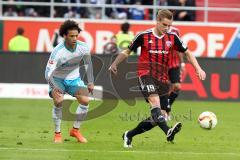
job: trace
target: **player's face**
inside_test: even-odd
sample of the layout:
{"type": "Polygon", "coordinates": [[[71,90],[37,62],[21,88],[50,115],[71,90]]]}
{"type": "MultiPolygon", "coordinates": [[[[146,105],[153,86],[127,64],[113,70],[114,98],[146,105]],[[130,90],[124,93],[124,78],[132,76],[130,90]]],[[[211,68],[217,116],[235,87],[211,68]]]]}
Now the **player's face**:
{"type": "Polygon", "coordinates": [[[163,20],[158,20],[157,23],[157,28],[158,32],[162,34],[167,33],[171,26],[172,26],[172,21],[174,20],[170,19],[172,20],[165,18],[161,19],[163,20]]]}
{"type": "Polygon", "coordinates": [[[77,39],[79,34],[77,30],[68,30],[68,31],[67,35],[64,35],[64,38],[68,46],[72,48],[75,48],[76,42],[77,44],[77,39]]]}

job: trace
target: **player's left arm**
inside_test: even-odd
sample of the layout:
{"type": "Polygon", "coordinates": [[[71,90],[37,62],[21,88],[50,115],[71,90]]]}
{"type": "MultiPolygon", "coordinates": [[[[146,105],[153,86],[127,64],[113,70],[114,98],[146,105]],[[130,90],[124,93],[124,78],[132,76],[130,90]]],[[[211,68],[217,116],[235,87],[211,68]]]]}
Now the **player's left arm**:
{"type": "Polygon", "coordinates": [[[202,69],[197,60],[189,50],[185,51],[185,53],[187,57],[189,62],[192,64],[195,69],[196,73],[200,80],[205,80],[206,78],[206,74],[204,70],[202,69]]]}
{"type": "MultiPolygon", "coordinates": [[[[185,56],[183,52],[178,52],[178,55],[180,62],[181,71],[184,71],[185,70],[185,66],[184,57],[185,56]]],[[[175,31],[178,37],[180,37],[180,30],[176,28],[175,27],[175,31]]]]}
{"type": "Polygon", "coordinates": [[[180,39],[177,35],[174,35],[174,42],[175,46],[174,44],[175,49],[179,51],[180,52],[181,52],[185,53],[188,60],[193,66],[195,69],[196,73],[200,80],[205,80],[206,78],[206,74],[204,70],[202,69],[194,55],[189,51],[187,47],[180,39]]]}
{"type": "Polygon", "coordinates": [[[185,65],[184,58],[185,54],[181,52],[178,52],[178,56],[180,61],[180,66],[181,72],[184,72],[185,70],[185,65]]]}
{"type": "Polygon", "coordinates": [[[88,49],[83,57],[83,60],[86,67],[86,71],[88,84],[88,88],[89,92],[91,92],[92,94],[94,87],[94,80],[93,71],[93,67],[92,63],[90,50],[88,49]]]}

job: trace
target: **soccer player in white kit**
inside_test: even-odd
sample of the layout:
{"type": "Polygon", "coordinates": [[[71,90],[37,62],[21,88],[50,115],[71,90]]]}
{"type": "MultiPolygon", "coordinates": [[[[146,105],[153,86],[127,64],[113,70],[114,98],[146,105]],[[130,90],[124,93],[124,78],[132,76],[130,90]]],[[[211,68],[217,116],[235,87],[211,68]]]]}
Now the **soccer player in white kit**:
{"type": "Polygon", "coordinates": [[[74,122],[73,127],[70,131],[70,136],[74,137],[79,141],[77,142],[86,143],[87,139],[83,137],[79,130],[81,122],[84,120],[87,114],[89,101],[88,94],[90,91],[92,94],[94,87],[94,81],[92,65],[90,51],[87,45],[83,42],[77,40],[79,34],[81,30],[77,22],[70,20],[66,20],[61,26],[59,30],[59,34],[64,38],[64,41],[58,44],[53,50],[48,61],[45,72],[45,77],[50,87],[49,94],[53,99],[54,105],[52,113],[53,119],[55,127],[54,143],[62,143],[61,129],[60,128],[62,116],[62,103],[64,98],[64,94],[67,93],[74,97],[78,100],[79,104],[76,111],[76,119],[74,122]],[[82,80],[79,71],[80,63],[83,59],[85,65],[88,83],[87,87],[82,80]]]}

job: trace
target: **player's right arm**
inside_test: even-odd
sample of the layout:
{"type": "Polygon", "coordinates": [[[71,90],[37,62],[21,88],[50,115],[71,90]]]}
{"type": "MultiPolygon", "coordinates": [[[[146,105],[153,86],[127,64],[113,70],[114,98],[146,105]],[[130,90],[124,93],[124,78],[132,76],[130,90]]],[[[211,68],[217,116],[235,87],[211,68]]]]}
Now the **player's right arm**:
{"type": "Polygon", "coordinates": [[[119,53],[115,60],[114,61],[109,68],[109,72],[110,71],[115,74],[117,74],[117,66],[129,56],[131,52],[131,50],[127,48],[128,49],[126,49],[119,53]]]}
{"type": "Polygon", "coordinates": [[[58,59],[59,59],[57,55],[55,49],[51,54],[46,66],[45,74],[45,78],[48,83],[50,84],[51,82],[50,80],[54,71],[57,67],[58,59]]]}
{"type": "Polygon", "coordinates": [[[114,61],[109,68],[109,72],[110,71],[115,74],[117,74],[117,66],[123,61],[128,58],[128,57],[131,53],[131,52],[139,47],[143,42],[143,34],[141,33],[139,34],[135,37],[131,43],[128,48],[120,52],[114,61]]]}

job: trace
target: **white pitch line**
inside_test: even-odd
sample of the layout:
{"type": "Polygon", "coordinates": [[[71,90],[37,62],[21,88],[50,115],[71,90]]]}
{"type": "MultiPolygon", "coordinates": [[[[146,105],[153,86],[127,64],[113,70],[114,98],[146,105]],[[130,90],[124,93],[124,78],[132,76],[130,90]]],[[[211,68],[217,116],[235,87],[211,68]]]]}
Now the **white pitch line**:
{"type": "Polygon", "coordinates": [[[40,151],[57,152],[91,152],[89,153],[93,152],[98,153],[98,152],[118,153],[131,153],[148,154],[170,154],[187,155],[219,155],[240,156],[240,153],[228,152],[210,152],[212,153],[204,152],[181,152],[173,151],[169,152],[153,151],[144,151],[138,150],[140,151],[134,150],[130,150],[132,149],[126,150],[111,150],[113,151],[106,150],[102,150],[84,149],[79,150],[63,149],[52,149],[30,148],[0,148],[0,151],[12,150],[21,151],[40,151]]]}

